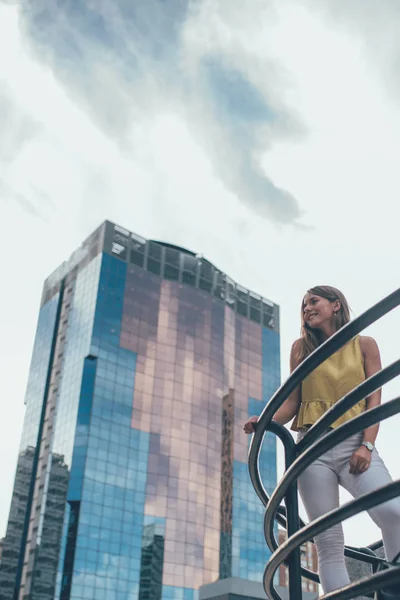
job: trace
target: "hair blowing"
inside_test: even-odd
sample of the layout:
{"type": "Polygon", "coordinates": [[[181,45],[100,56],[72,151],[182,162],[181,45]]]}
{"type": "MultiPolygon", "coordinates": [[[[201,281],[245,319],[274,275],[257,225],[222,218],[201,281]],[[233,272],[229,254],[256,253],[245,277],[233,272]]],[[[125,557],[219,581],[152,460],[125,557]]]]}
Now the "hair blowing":
{"type": "MultiPolygon", "coordinates": [[[[342,292],[331,286],[316,286],[308,290],[306,294],[314,294],[332,302],[339,301],[340,305],[340,309],[336,314],[335,320],[336,324],[336,330],[338,330],[350,321],[350,309],[347,301],[342,292]]],[[[299,344],[299,360],[303,360],[325,341],[322,333],[317,329],[313,329],[305,322],[304,313],[304,297],[301,306],[301,330],[299,344]]]]}

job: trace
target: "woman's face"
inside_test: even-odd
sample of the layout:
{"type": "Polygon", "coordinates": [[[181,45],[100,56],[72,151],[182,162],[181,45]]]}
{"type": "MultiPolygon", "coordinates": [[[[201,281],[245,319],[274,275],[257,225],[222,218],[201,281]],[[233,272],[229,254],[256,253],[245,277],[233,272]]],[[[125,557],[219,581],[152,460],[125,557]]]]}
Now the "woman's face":
{"type": "Polygon", "coordinates": [[[311,294],[307,293],[303,300],[303,311],[305,324],[314,329],[320,329],[325,324],[332,321],[335,316],[335,312],[339,311],[340,305],[338,301],[332,302],[322,297],[315,294],[311,294]]]}

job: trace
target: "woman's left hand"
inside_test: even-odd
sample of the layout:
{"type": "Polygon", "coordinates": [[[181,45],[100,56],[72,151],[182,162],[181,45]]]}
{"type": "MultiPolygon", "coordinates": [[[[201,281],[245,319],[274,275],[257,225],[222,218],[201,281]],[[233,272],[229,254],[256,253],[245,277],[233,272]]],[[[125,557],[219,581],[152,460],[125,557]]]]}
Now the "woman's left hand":
{"type": "Polygon", "coordinates": [[[362,445],[352,454],[350,461],[350,474],[360,474],[364,472],[369,468],[371,461],[371,453],[366,447],[362,445]]]}

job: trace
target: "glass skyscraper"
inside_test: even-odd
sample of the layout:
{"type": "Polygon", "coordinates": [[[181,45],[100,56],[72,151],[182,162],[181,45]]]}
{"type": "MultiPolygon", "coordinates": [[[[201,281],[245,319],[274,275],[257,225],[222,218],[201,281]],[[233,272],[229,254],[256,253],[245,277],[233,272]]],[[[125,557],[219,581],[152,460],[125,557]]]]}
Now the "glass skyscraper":
{"type": "MultiPolygon", "coordinates": [[[[206,260],[182,248],[144,239],[107,221],[88,238],[76,252],[45,281],[26,395],[26,410],[8,526],[0,566],[0,600],[191,600],[201,585],[232,576],[261,581],[268,554],[262,531],[263,509],[250,484],[247,466],[248,438],[241,429],[249,415],[258,414],[280,383],[279,346],[279,307],[240,286],[206,260]]],[[[274,436],[267,438],[261,461],[262,476],[270,491],[276,484],[276,449],[274,436]]]]}

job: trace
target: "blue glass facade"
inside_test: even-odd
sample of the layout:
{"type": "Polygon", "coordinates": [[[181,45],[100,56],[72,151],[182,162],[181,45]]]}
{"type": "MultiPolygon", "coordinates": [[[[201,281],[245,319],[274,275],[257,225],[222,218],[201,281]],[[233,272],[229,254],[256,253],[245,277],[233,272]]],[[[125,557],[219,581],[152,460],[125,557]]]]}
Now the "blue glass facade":
{"type": "MultiPolygon", "coordinates": [[[[22,571],[17,581],[21,594],[33,600],[194,600],[199,586],[231,575],[260,582],[268,555],[262,532],[263,509],[250,484],[247,466],[248,437],[242,431],[243,423],[250,414],[258,414],[279,384],[279,336],[274,305],[245,291],[209,264],[178,248],[141,240],[122,229],[106,224],[99,233],[96,252],[81,250],[69,269],[63,267],[61,287],[54,275],[46,288],[28,389],[29,400],[21,450],[25,451],[34,427],[44,417],[42,438],[34,440],[41,450],[31,508],[40,520],[30,514],[31,525],[25,533],[22,571]],[[57,341],[51,371],[49,392],[45,392],[46,370],[38,356],[47,353],[55,334],[57,341]],[[39,409],[45,402],[46,412],[40,416],[39,409]]],[[[276,484],[276,450],[274,438],[266,438],[261,463],[264,480],[271,489],[276,484]]]]}
{"type": "MultiPolygon", "coordinates": [[[[119,346],[125,287],[126,265],[117,259],[104,254],[101,269],[91,348],[91,359],[87,359],[80,401],[68,497],[69,503],[79,503],[79,524],[76,531],[73,560],[69,563],[67,554],[60,568],[60,597],[76,598],[117,599],[137,597],[139,586],[149,434],[131,428],[134,393],[136,354],[119,346]]],[[[68,545],[67,535],[63,544],[68,545]]]]}
{"type": "Polygon", "coordinates": [[[48,375],[50,358],[59,303],[59,292],[52,297],[40,309],[25,399],[26,409],[23,429],[20,446],[15,483],[6,535],[3,543],[2,562],[0,570],[0,597],[6,600],[13,597],[16,575],[19,567],[21,540],[26,527],[25,516],[29,507],[28,502],[31,494],[32,474],[37,457],[37,448],[41,417],[43,408],[43,397],[45,392],[48,375]]]}
{"type": "Polygon", "coordinates": [[[45,390],[54,331],[59,300],[58,292],[54,297],[45,304],[40,310],[34,345],[25,398],[26,409],[23,430],[20,445],[20,450],[24,450],[29,446],[35,447],[37,443],[43,400],[45,390]]]}
{"type": "MultiPolygon", "coordinates": [[[[249,477],[247,463],[235,461],[234,466],[233,536],[233,562],[232,575],[241,578],[261,582],[263,573],[270,554],[268,547],[266,546],[262,524],[265,510],[249,482],[249,477]]],[[[260,415],[265,405],[280,385],[280,341],[278,332],[263,328],[262,333],[262,398],[248,398],[248,409],[247,416],[260,415]]],[[[262,479],[268,493],[272,493],[277,481],[276,444],[275,436],[266,434],[260,456],[260,470],[262,474],[262,479]]]]}

